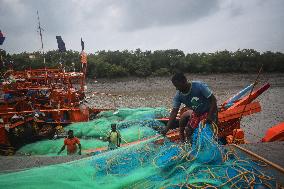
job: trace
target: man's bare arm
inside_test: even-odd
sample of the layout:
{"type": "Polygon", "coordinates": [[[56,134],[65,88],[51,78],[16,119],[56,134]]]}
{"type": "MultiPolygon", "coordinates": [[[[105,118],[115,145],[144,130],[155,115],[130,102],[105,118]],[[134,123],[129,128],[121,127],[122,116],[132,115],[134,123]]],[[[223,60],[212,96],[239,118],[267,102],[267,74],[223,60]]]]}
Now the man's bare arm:
{"type": "Polygon", "coordinates": [[[214,118],[213,119],[214,114],[217,110],[217,101],[214,95],[213,94],[209,97],[210,99],[210,108],[208,114],[208,116],[206,122],[212,123],[210,122],[212,122],[214,118]]]}
{"type": "Polygon", "coordinates": [[[65,148],[65,144],[64,144],[58,153],[58,156],[65,148]]]}
{"type": "Polygon", "coordinates": [[[163,131],[162,134],[165,135],[170,129],[170,127],[171,129],[173,125],[179,110],[178,108],[173,108],[171,111],[170,115],[169,120],[166,127],[163,131]]]}

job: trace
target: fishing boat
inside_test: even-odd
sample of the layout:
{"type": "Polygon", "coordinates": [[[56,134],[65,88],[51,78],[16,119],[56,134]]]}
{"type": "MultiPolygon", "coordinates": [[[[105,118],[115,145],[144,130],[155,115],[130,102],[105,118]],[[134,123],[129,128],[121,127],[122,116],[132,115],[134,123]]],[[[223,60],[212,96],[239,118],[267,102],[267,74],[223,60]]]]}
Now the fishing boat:
{"type": "MultiPolygon", "coordinates": [[[[63,127],[72,123],[89,121],[95,115],[101,112],[110,109],[102,108],[92,108],[87,106],[85,102],[88,97],[85,96],[86,84],[87,54],[84,51],[84,43],[81,38],[81,43],[82,49],[80,57],[82,67],[80,71],[65,71],[64,67],[60,66],[57,68],[28,69],[21,71],[16,71],[12,69],[7,70],[2,79],[0,93],[1,93],[0,106],[0,153],[6,155],[14,154],[17,149],[27,143],[33,142],[38,140],[51,138],[56,134],[62,133],[63,127]]],[[[246,142],[244,132],[240,127],[240,123],[243,116],[247,116],[261,111],[260,103],[254,100],[271,86],[268,83],[255,90],[255,83],[248,86],[219,106],[217,130],[218,128],[218,138],[222,140],[224,144],[241,144],[246,142]]],[[[278,140],[283,140],[283,124],[267,132],[269,136],[264,138],[263,142],[278,140]]],[[[177,127],[168,133],[168,138],[174,141],[179,140],[179,131],[177,127]]],[[[60,53],[66,51],[65,45],[61,37],[57,36],[58,47],[60,53]]],[[[39,21],[39,31],[41,39],[43,55],[42,29],[39,21]]],[[[166,123],[169,119],[165,117],[156,120],[166,123]]],[[[182,115],[184,109],[182,109],[178,116],[182,115]]],[[[98,94],[93,91],[93,95],[98,94]]],[[[126,144],[131,146],[131,143],[126,144]]]]}
{"type": "MultiPolygon", "coordinates": [[[[75,72],[75,67],[70,71],[66,71],[60,60],[57,68],[48,68],[45,66],[40,69],[28,69],[20,71],[13,70],[13,67],[9,67],[1,79],[0,86],[0,153],[5,155],[12,154],[20,147],[27,143],[33,142],[41,139],[52,138],[55,134],[59,134],[63,131],[63,127],[71,123],[88,121],[92,116],[103,110],[98,108],[90,108],[85,105],[86,99],[85,93],[86,87],[86,79],[87,55],[84,51],[84,43],[81,37],[81,42],[82,50],[80,54],[80,62],[82,65],[81,70],[75,72]]],[[[66,52],[65,44],[60,36],[56,36],[58,47],[58,52],[61,60],[61,53],[66,52]]],[[[44,58],[44,48],[42,36],[42,29],[38,13],[38,26],[41,42],[41,51],[44,58]]],[[[42,62],[45,64],[45,57],[42,62]]]]}
{"type": "Polygon", "coordinates": [[[9,70],[5,73],[1,87],[2,97],[0,104],[0,115],[1,119],[0,126],[0,141],[1,146],[6,146],[19,147],[23,143],[40,139],[52,137],[57,130],[55,128],[60,129],[64,126],[74,122],[89,121],[90,114],[100,112],[102,109],[91,109],[84,104],[85,96],[84,88],[85,86],[85,72],[65,72],[64,70],[43,68],[45,69],[32,69],[21,71],[17,71],[9,70]]]}

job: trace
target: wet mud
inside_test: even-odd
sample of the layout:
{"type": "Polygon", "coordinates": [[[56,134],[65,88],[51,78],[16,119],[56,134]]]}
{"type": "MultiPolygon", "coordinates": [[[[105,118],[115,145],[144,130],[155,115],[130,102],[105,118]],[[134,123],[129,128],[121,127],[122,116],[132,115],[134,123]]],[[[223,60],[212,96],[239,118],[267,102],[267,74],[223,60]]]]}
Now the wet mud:
{"type": "MultiPolygon", "coordinates": [[[[104,93],[102,94],[97,94],[90,99],[88,103],[91,107],[106,108],[115,108],[128,107],[132,108],[141,107],[166,107],[170,109],[172,105],[172,98],[175,93],[175,89],[171,83],[171,76],[167,77],[135,78],[101,79],[88,81],[88,88],[86,96],[92,96],[93,92],[104,93]]],[[[257,88],[266,83],[270,83],[271,87],[255,100],[260,102],[262,108],[261,112],[248,116],[243,117],[241,123],[241,127],[245,130],[246,138],[249,142],[258,142],[265,135],[265,131],[270,127],[284,121],[284,76],[283,72],[278,74],[261,74],[259,78],[257,88]]],[[[194,74],[187,75],[188,80],[199,80],[207,83],[215,95],[218,101],[218,104],[222,104],[226,100],[248,85],[256,80],[258,74],[214,74],[210,75],[194,74]]]]}

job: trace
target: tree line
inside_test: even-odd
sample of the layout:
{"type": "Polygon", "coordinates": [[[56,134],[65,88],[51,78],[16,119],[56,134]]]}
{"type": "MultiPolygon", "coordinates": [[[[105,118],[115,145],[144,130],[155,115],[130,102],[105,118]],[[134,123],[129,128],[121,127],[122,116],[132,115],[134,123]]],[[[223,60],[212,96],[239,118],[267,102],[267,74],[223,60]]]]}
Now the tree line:
{"type": "MultiPolygon", "coordinates": [[[[87,78],[103,78],[136,76],[140,77],[155,76],[163,76],[172,74],[176,72],[193,73],[256,73],[263,64],[263,72],[284,72],[284,54],[280,52],[273,52],[269,51],[261,53],[252,49],[244,49],[233,52],[225,50],[212,53],[191,53],[185,54],[183,51],[176,49],[149,51],[141,51],[139,48],[134,51],[130,51],[126,50],[122,51],[99,51],[93,54],[88,54],[88,61],[87,78]]],[[[63,53],[56,50],[49,51],[44,54],[37,52],[29,53],[25,52],[17,54],[7,54],[3,49],[0,52],[1,57],[0,68],[1,73],[12,67],[16,70],[32,69],[48,67],[51,68],[63,68],[67,71],[78,71],[81,69],[80,58],[80,52],[70,50],[63,53]],[[43,58],[45,58],[45,63],[43,62],[43,58]]]]}

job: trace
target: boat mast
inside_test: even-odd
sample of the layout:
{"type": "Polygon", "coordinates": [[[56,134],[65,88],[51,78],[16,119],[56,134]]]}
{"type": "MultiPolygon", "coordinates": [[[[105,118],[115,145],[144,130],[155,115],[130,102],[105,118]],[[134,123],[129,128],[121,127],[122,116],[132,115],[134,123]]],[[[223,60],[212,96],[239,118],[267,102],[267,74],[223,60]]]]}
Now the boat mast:
{"type": "Polygon", "coordinates": [[[42,27],[41,27],[39,15],[38,11],[37,9],[37,13],[38,25],[38,30],[40,31],[38,31],[40,35],[41,43],[41,49],[43,54],[44,62],[44,66],[45,64],[45,58],[44,53],[45,55],[44,51],[43,40],[42,35],[42,31],[44,31],[42,27]]]}

